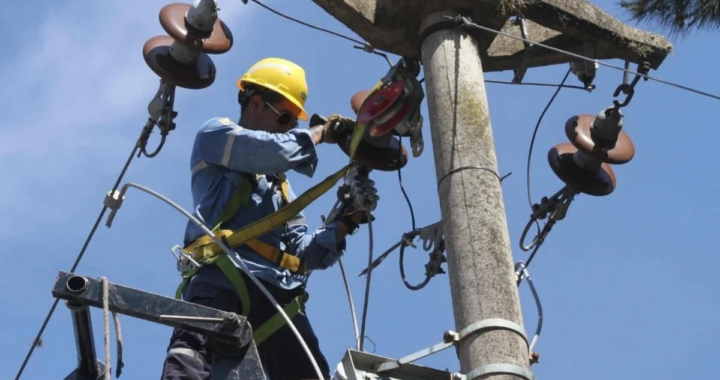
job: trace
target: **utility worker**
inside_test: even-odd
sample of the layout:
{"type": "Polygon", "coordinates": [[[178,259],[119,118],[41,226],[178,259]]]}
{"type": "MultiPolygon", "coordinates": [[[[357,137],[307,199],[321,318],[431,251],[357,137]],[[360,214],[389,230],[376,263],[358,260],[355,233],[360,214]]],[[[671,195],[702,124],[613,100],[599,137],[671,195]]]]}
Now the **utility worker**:
{"type": "MultiPolygon", "coordinates": [[[[291,170],[312,178],[318,162],[316,144],[334,143],[339,129],[352,127],[347,123],[328,123],[305,129],[296,129],[298,119],[308,121],[308,115],[304,108],[308,92],[304,69],[292,62],[277,58],[267,58],[256,63],[236,82],[239,88],[240,118],[238,124],[226,118],[213,118],[202,125],[196,136],[191,157],[193,215],[211,229],[235,231],[272,213],[296,198],[284,173],[291,170]],[[241,197],[243,205],[236,206],[241,197]]],[[[302,212],[285,224],[254,240],[234,249],[246,266],[263,284],[286,311],[309,347],[325,378],[330,379],[329,368],[303,307],[307,299],[305,271],[325,269],[335,263],[345,250],[345,236],[357,230],[364,212],[354,212],[341,217],[339,221],[310,232],[302,212]]],[[[297,338],[258,287],[221,252],[192,273],[186,274],[177,296],[187,301],[247,316],[252,327],[264,371],[272,380],[315,379],[317,374],[297,338]]],[[[176,329],[172,335],[163,369],[162,380],[188,379],[201,380],[210,379],[212,368],[211,358],[217,346],[203,335],[176,329]]],[[[206,234],[194,223],[188,223],[184,237],[185,249],[197,252],[198,241],[206,234]]]]}

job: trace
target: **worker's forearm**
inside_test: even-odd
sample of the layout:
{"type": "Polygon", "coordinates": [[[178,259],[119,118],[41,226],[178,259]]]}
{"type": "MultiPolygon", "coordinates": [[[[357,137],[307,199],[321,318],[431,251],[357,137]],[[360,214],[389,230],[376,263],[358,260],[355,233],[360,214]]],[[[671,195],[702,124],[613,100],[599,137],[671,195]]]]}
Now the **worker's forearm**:
{"type": "Polygon", "coordinates": [[[312,175],[317,164],[318,159],[315,150],[315,141],[316,137],[303,130],[294,130],[283,134],[252,130],[240,127],[233,123],[223,122],[213,119],[204,125],[198,133],[192,159],[229,168],[238,171],[261,174],[270,174],[295,170],[306,175],[312,175]]]}
{"type": "Polygon", "coordinates": [[[323,131],[324,125],[320,124],[310,128],[309,129],[311,135],[312,141],[313,141],[315,145],[320,145],[318,144],[322,143],[323,137],[323,131]]]}
{"type": "Polygon", "coordinates": [[[337,222],[336,235],[336,242],[340,242],[345,239],[348,234],[349,234],[350,230],[348,226],[342,222],[337,222]]]}

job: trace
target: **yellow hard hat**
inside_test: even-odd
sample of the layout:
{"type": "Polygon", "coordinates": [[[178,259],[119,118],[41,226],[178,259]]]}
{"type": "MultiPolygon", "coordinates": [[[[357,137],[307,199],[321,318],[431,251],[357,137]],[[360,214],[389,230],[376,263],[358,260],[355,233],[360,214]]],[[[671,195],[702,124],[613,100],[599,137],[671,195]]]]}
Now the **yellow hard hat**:
{"type": "Polygon", "coordinates": [[[251,83],[268,89],[278,93],[286,98],[300,109],[299,119],[305,121],[309,119],[304,107],[307,97],[308,89],[305,72],[303,68],[293,62],[280,58],[267,58],[257,62],[237,81],[237,85],[240,90],[245,90],[244,85],[251,83]]]}

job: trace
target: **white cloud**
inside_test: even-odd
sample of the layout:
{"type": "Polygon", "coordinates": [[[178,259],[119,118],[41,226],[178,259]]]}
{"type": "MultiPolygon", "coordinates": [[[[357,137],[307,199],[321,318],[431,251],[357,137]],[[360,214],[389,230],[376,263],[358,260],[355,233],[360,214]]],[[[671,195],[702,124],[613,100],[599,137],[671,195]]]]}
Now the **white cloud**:
{"type": "MultiPolygon", "coordinates": [[[[121,1],[52,3],[60,8],[43,13],[48,16],[14,30],[13,34],[21,35],[26,38],[0,60],[0,109],[4,110],[0,123],[0,165],[4,179],[0,189],[0,235],[9,231],[11,223],[19,223],[16,218],[28,213],[27,207],[50,207],[60,198],[47,195],[64,189],[83,190],[71,175],[81,172],[84,178],[88,178],[88,170],[108,170],[115,176],[120,168],[113,149],[129,151],[147,117],[147,104],[155,94],[160,79],[146,65],[142,56],[143,43],[153,36],[165,34],[158,20],[158,13],[167,1],[121,1]],[[102,154],[113,150],[112,158],[102,154]],[[103,160],[107,160],[107,166],[103,168],[103,160]]],[[[240,17],[246,17],[253,7],[247,7],[240,1],[220,1],[220,17],[231,27],[237,39],[240,17]]],[[[11,33],[9,28],[2,35],[11,33]]]]}

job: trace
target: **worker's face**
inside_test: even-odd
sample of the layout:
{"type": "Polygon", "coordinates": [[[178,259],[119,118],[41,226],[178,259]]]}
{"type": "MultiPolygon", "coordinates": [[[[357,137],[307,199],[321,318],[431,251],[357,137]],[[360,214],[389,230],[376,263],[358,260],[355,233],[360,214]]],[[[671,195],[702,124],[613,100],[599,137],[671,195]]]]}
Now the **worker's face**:
{"type": "Polygon", "coordinates": [[[249,114],[249,123],[255,129],[273,133],[283,133],[289,131],[297,126],[297,116],[299,113],[297,107],[285,99],[277,103],[271,104],[259,96],[253,96],[248,108],[249,114]]]}

